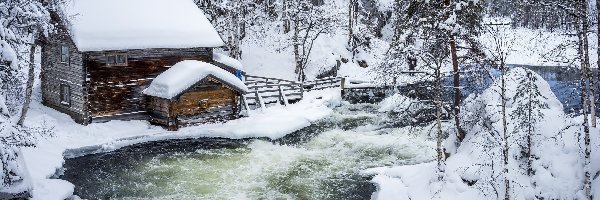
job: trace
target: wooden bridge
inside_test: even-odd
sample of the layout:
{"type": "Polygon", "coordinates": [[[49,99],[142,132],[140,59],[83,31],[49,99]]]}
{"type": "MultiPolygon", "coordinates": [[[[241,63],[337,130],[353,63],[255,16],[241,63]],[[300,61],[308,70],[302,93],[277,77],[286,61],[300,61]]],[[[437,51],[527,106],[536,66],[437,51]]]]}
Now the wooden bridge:
{"type": "Polygon", "coordinates": [[[297,102],[303,99],[305,92],[330,88],[341,87],[343,82],[344,78],[336,77],[320,79],[306,82],[301,82],[282,79],[257,76],[247,75],[244,77],[246,78],[245,82],[250,92],[243,96],[244,107],[248,110],[261,108],[261,109],[271,105],[277,104],[286,105],[297,102]]]}

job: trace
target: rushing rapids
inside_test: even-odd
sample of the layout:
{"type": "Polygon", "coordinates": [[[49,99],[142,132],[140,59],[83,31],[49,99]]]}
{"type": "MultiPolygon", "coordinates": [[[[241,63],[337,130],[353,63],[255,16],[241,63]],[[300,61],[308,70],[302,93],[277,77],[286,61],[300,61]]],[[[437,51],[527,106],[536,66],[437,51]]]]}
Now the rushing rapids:
{"type": "Polygon", "coordinates": [[[361,174],[362,170],[374,167],[420,163],[432,160],[434,153],[433,143],[429,142],[426,135],[407,128],[383,128],[379,124],[384,124],[392,119],[388,113],[378,113],[375,105],[348,105],[337,108],[334,115],[281,139],[273,141],[262,139],[236,140],[220,139],[205,139],[157,142],[132,146],[112,152],[85,156],[67,160],[62,178],[76,184],[75,194],[82,198],[93,199],[127,199],[131,198],[154,199],[227,199],[231,198],[244,199],[271,199],[275,198],[296,199],[368,199],[377,188],[370,182],[371,176],[361,174]]]}

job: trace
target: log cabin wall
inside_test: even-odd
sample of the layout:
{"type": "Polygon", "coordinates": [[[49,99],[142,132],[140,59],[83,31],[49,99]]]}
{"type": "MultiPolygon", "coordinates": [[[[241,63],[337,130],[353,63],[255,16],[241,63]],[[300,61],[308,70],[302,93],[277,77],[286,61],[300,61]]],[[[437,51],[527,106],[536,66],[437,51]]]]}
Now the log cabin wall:
{"type": "Polygon", "coordinates": [[[178,126],[184,126],[219,121],[231,120],[237,118],[239,113],[237,97],[240,95],[235,91],[218,82],[211,78],[208,78],[203,81],[180,96],[173,106],[173,111],[177,116],[178,126]]]}
{"type": "Polygon", "coordinates": [[[238,98],[240,93],[229,88],[211,78],[207,78],[185,92],[171,100],[155,97],[150,97],[146,100],[151,122],[167,126],[171,130],[176,130],[180,127],[213,122],[224,121],[239,118],[240,107],[238,98]]]}
{"type": "Polygon", "coordinates": [[[89,91],[89,101],[88,108],[95,121],[100,121],[109,120],[116,116],[122,116],[128,114],[144,113],[146,111],[144,101],[141,92],[156,76],[168,69],[166,66],[171,66],[183,60],[197,60],[207,62],[212,62],[212,48],[190,48],[188,49],[150,49],[118,51],[88,52],[84,52],[84,64],[87,69],[88,80],[86,84],[89,91]],[[127,54],[127,64],[123,66],[111,66],[107,65],[107,55],[114,55],[117,54],[127,54]]]}
{"type": "Polygon", "coordinates": [[[66,29],[63,26],[57,25],[57,32],[49,33],[43,41],[41,50],[42,58],[41,88],[42,92],[43,104],[69,115],[78,123],[86,124],[89,120],[86,113],[87,92],[85,86],[85,69],[83,66],[82,55],[77,49],[66,29]],[[68,47],[68,59],[64,62],[61,61],[61,48],[68,47]],[[70,97],[68,100],[63,99],[61,89],[69,89],[70,97]]]}

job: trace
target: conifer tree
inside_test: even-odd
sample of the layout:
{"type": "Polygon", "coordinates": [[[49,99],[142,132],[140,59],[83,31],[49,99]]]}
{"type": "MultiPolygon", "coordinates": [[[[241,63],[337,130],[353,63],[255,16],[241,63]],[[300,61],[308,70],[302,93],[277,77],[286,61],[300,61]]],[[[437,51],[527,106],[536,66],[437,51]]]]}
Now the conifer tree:
{"type": "Polygon", "coordinates": [[[548,109],[549,107],[545,101],[547,98],[541,94],[537,85],[538,79],[531,70],[524,69],[526,73],[525,76],[521,76],[517,78],[518,85],[516,93],[512,100],[515,107],[510,116],[514,125],[513,135],[517,135],[518,132],[525,130],[525,140],[520,145],[523,150],[525,159],[527,159],[526,170],[528,175],[532,175],[533,171],[532,166],[532,162],[534,159],[534,155],[532,155],[532,149],[536,128],[539,121],[544,118],[544,114],[540,111],[543,109],[548,109]]]}

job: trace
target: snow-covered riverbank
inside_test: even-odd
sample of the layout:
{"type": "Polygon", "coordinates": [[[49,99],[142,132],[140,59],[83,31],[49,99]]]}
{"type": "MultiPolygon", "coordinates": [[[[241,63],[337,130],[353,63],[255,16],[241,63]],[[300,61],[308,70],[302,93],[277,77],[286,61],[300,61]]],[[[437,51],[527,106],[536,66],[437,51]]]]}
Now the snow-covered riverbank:
{"type": "Polygon", "coordinates": [[[211,124],[185,128],[175,132],[167,132],[163,128],[151,125],[144,121],[114,121],[84,126],[77,124],[68,116],[46,107],[36,102],[28,115],[26,126],[50,128],[55,132],[54,137],[40,139],[37,147],[22,149],[28,170],[33,181],[33,189],[32,194],[34,199],[50,200],[55,199],[64,199],[72,195],[74,186],[65,180],[52,179],[64,163],[63,153],[68,150],[68,156],[77,156],[83,154],[114,150],[129,145],[153,141],[190,138],[213,137],[230,138],[235,139],[264,137],[274,139],[280,138],[286,135],[309,125],[313,122],[330,115],[332,111],[331,107],[339,105],[341,100],[338,89],[309,92],[305,95],[305,99],[298,103],[287,107],[281,106],[276,106],[261,110],[251,111],[250,117],[235,120],[222,124],[211,124]]]}
{"type": "MultiPolygon", "coordinates": [[[[501,159],[503,147],[502,118],[501,103],[499,80],[480,95],[473,95],[466,99],[463,107],[464,119],[476,119],[463,126],[468,134],[458,149],[451,149],[455,137],[451,133],[445,146],[452,155],[446,160],[442,180],[438,180],[437,162],[414,165],[375,168],[363,171],[363,173],[376,175],[372,182],[377,185],[379,191],[373,195],[374,199],[501,199],[504,195],[504,176],[508,178],[511,184],[510,197],[517,199],[586,199],[582,190],[584,181],[585,166],[582,122],[583,116],[571,116],[564,113],[562,104],[551,90],[549,84],[536,74],[535,84],[541,96],[538,101],[546,103],[548,107],[536,108],[541,114],[538,121],[532,123],[533,127],[531,135],[531,168],[527,168],[528,157],[526,157],[527,131],[519,128],[520,121],[514,111],[522,108],[516,98],[521,78],[525,76],[526,71],[520,68],[516,68],[507,73],[506,95],[510,97],[507,101],[507,130],[509,151],[508,162],[508,176],[501,171],[504,166],[501,159]]],[[[596,173],[600,167],[600,157],[595,156],[600,150],[600,129],[591,128],[591,161],[592,193],[594,197],[600,196],[600,180],[596,173]]]]}

